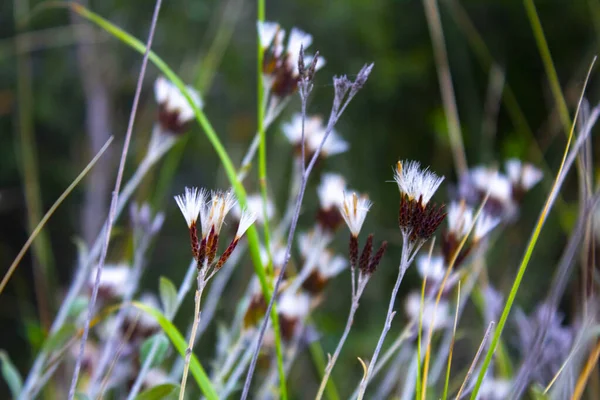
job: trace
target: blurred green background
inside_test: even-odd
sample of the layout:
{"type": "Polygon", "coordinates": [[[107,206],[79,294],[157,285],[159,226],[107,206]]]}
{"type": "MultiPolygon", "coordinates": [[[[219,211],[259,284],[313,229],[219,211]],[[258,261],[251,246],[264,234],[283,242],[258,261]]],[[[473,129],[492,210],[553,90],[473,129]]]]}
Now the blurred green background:
{"type": "MultiPolygon", "coordinates": [[[[76,257],[76,240],[91,241],[105,217],[142,57],[115,39],[62,8],[44,9],[28,20],[18,23],[41,2],[16,0],[0,2],[0,270],[3,275],[28,236],[30,219],[38,220],[112,133],[116,139],[107,155],[88,178],[59,208],[0,298],[0,343],[21,371],[26,372],[70,280],[76,257]]],[[[448,178],[436,199],[447,200],[446,189],[455,176],[430,35],[422,2],[413,0],[307,0],[303,1],[266,1],[266,19],[277,21],[286,29],[296,26],[314,35],[311,51],[318,49],[328,63],[318,74],[308,112],[328,114],[332,97],[332,75],[355,74],[365,62],[375,62],[373,73],[336,128],[351,145],[349,152],[330,158],[313,175],[300,228],[310,228],[316,205],[315,187],[323,170],[342,173],[352,187],[369,194],[374,204],[363,232],[373,231],[377,242],[386,238],[392,244],[364,297],[351,335],[332,376],[342,389],[346,382],[358,382],[361,371],[355,357],[369,357],[380,333],[399,255],[400,237],[396,224],[398,196],[390,167],[400,158],[417,159],[448,178]]],[[[473,1],[439,0],[439,5],[468,165],[501,163],[510,156],[530,161],[546,171],[545,181],[528,194],[518,222],[504,231],[488,259],[488,270],[500,291],[507,292],[552,179],[551,172],[557,170],[566,138],[522,1],[473,1]],[[514,104],[489,99],[490,85],[502,74],[505,78],[504,100],[509,86],[525,120],[515,119],[514,104]],[[497,118],[489,110],[499,105],[497,118]]],[[[256,3],[243,0],[170,0],[161,9],[153,48],[184,80],[202,91],[206,112],[237,166],[256,130],[256,3]]],[[[172,196],[188,185],[226,188],[227,183],[214,151],[196,125],[166,159],[155,168],[136,195],[137,201],[149,201],[168,215],[143,279],[145,289],[156,292],[160,274],[180,283],[189,259],[187,234],[172,196]],[[176,169],[172,179],[162,180],[169,169],[176,169]]],[[[543,1],[536,4],[563,91],[572,114],[588,67],[597,50],[600,28],[600,0],[543,1]]],[[[519,303],[528,311],[544,294],[576,212],[576,179],[569,180],[561,202],[546,226],[519,294],[519,303]]],[[[348,273],[340,275],[328,288],[325,302],[315,315],[325,351],[332,351],[343,328],[349,303],[348,273]]],[[[300,107],[295,98],[268,133],[270,191],[280,208],[285,205],[291,149],[278,126],[300,107]]],[[[90,1],[88,7],[142,40],[146,37],[154,1],[90,1]]],[[[159,71],[149,65],[126,170],[127,175],[143,155],[156,112],[152,86],[159,71]]],[[[229,321],[236,301],[252,271],[248,256],[231,280],[215,321],[229,321]]],[[[290,380],[291,394],[318,382],[308,354],[301,356],[290,380]]],[[[108,258],[116,262],[129,256],[125,236],[126,220],[117,223],[108,258]]],[[[478,343],[484,330],[476,313],[470,312],[462,321],[466,338],[478,343]]],[[[192,311],[192,294],[176,320],[183,327],[192,311]]],[[[208,360],[214,338],[205,335],[198,351],[208,360]]],[[[595,72],[586,93],[592,104],[599,98],[595,72]]],[[[418,284],[417,274],[411,271],[401,290],[402,294],[418,284]]],[[[258,190],[255,169],[245,185],[249,193],[258,190]]],[[[346,253],[346,233],[339,233],[338,252],[346,253]]],[[[392,326],[391,337],[402,329],[400,314],[392,326]]]]}

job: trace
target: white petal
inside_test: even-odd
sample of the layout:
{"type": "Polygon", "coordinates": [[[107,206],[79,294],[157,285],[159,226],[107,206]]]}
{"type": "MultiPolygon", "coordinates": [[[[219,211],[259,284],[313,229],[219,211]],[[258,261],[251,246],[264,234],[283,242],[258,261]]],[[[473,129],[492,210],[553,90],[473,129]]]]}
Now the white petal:
{"type": "Polygon", "coordinates": [[[184,194],[175,196],[175,200],[183,215],[189,228],[194,222],[196,222],[198,215],[206,201],[205,192],[194,187],[190,188],[186,186],[184,194]]]}
{"type": "Polygon", "coordinates": [[[344,198],[344,192],[346,189],[346,181],[340,174],[327,173],[322,176],[322,180],[317,189],[321,209],[328,210],[334,207],[339,207],[342,205],[344,198]]]}
{"type": "Polygon", "coordinates": [[[444,260],[442,256],[432,256],[430,261],[429,255],[421,255],[416,259],[417,265],[417,269],[422,278],[427,277],[427,281],[440,282],[443,280],[446,271],[445,266],[444,260]]]}
{"type": "Polygon", "coordinates": [[[297,70],[300,49],[302,45],[305,51],[312,43],[312,35],[294,27],[290,32],[288,40],[288,44],[287,49],[289,63],[297,70]]]}
{"type": "Polygon", "coordinates": [[[256,214],[247,211],[243,211],[241,215],[241,218],[238,227],[236,235],[236,238],[241,238],[250,226],[255,222],[256,218],[256,214]]]}
{"type": "Polygon", "coordinates": [[[279,24],[275,22],[270,22],[266,21],[262,22],[257,22],[257,27],[260,41],[263,48],[267,48],[273,41],[278,31],[282,31],[279,24]]]}
{"type": "Polygon", "coordinates": [[[281,296],[276,307],[281,315],[284,315],[289,318],[303,318],[307,316],[310,310],[310,297],[305,293],[290,293],[289,291],[285,291],[281,296]]]}

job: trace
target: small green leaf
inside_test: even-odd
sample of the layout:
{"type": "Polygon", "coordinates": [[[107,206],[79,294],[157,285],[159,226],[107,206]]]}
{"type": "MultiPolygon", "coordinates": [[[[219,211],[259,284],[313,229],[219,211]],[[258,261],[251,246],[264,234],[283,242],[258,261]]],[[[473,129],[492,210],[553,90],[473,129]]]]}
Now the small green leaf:
{"type": "Polygon", "coordinates": [[[153,387],[143,392],[135,397],[135,400],[160,400],[167,399],[165,400],[177,399],[176,395],[179,391],[179,385],[171,384],[162,384],[153,387]]]}
{"type": "Polygon", "coordinates": [[[50,352],[58,349],[64,345],[68,339],[72,338],[76,332],[77,328],[74,324],[65,324],[56,332],[47,338],[44,343],[42,350],[45,352],[50,352]]]}
{"type": "Polygon", "coordinates": [[[9,358],[7,353],[3,350],[0,351],[0,359],[2,366],[1,368],[3,377],[7,383],[14,399],[18,398],[21,392],[22,388],[22,379],[19,373],[16,368],[12,363],[9,358]]]}
{"type": "Polygon", "coordinates": [[[86,394],[82,392],[76,392],[74,397],[75,399],[76,400],[90,400],[89,396],[86,394]]]}
{"type": "Polygon", "coordinates": [[[155,343],[157,347],[151,367],[157,366],[163,362],[165,358],[169,345],[169,341],[163,333],[158,333],[146,339],[143,343],[140,350],[141,364],[144,364],[155,343]]]}
{"type": "Polygon", "coordinates": [[[175,286],[168,278],[160,276],[159,291],[162,304],[165,315],[171,316],[175,313],[177,306],[177,291],[175,286]]]}
{"type": "Polygon", "coordinates": [[[75,298],[70,307],[68,311],[68,316],[72,318],[77,318],[83,311],[87,309],[88,305],[88,298],[83,296],[78,296],[80,297],[75,298]]]}
{"type": "MultiPolygon", "coordinates": [[[[185,357],[187,346],[187,342],[173,324],[158,310],[145,304],[136,301],[131,304],[137,308],[149,314],[155,318],[169,338],[174,346],[183,358],[185,357]]],[[[196,356],[192,353],[190,364],[190,369],[191,373],[201,390],[208,400],[218,400],[218,395],[210,380],[196,356]]]]}

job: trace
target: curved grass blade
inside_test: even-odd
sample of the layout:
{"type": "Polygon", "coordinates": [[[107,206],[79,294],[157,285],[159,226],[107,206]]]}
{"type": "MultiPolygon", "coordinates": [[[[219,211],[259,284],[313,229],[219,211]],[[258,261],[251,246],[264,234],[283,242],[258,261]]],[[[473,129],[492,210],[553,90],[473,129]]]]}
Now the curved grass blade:
{"type": "Polygon", "coordinates": [[[46,213],[39,223],[33,231],[21,250],[11,265],[0,283],[0,294],[2,293],[8,282],[25,254],[35,239],[53,214],[60,205],[91,169],[107,149],[112,142],[113,138],[112,135],[109,139],[96,155],[76,178],[59,197],[46,213]]]}
{"type": "MultiPolygon", "coordinates": [[[[158,310],[139,302],[132,302],[133,306],[150,315],[155,318],[182,357],[185,357],[187,346],[187,342],[173,324],[158,310]]],[[[218,395],[202,366],[194,354],[192,354],[190,365],[190,370],[198,385],[208,400],[218,400],[218,395]]]]}

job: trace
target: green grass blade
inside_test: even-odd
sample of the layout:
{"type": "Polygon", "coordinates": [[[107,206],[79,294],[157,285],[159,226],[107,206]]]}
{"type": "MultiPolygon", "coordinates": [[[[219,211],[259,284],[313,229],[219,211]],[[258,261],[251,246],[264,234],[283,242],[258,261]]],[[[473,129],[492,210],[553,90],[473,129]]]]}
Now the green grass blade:
{"type": "Polygon", "coordinates": [[[91,169],[107,149],[112,142],[113,138],[112,136],[79,175],[75,179],[50,208],[35,228],[19,253],[9,268],[0,284],[0,295],[6,286],[6,285],[25,254],[33,242],[52,215],[64,200],[79,183],[91,169]]]}
{"type": "MultiPolygon", "coordinates": [[[[230,158],[215,131],[203,111],[197,107],[186,88],[185,84],[161,58],[150,50],[149,59],[172,83],[178,87],[194,111],[197,121],[202,128],[213,147],[219,157],[228,178],[242,207],[246,207],[246,192],[242,184],[237,177],[237,173],[230,158]]],[[[60,6],[66,6],[84,18],[94,23],[112,35],[138,52],[144,54],[146,49],[145,44],[97,14],[78,4],[72,3],[65,4],[61,2],[60,6]]],[[[248,230],[246,234],[255,271],[259,279],[264,296],[268,304],[271,297],[271,291],[262,262],[260,255],[260,247],[258,233],[256,228],[253,224],[248,230]]],[[[273,323],[278,363],[282,363],[283,356],[279,328],[279,322],[276,307],[272,308],[271,317],[273,323]]]]}
{"type": "MultiPolygon", "coordinates": [[[[185,357],[187,346],[187,342],[173,324],[158,310],[154,308],[138,302],[132,302],[132,305],[155,318],[182,357],[185,357]]],[[[200,388],[208,400],[218,400],[218,396],[216,391],[210,381],[210,380],[196,356],[192,354],[190,365],[190,370],[200,388]]]]}

